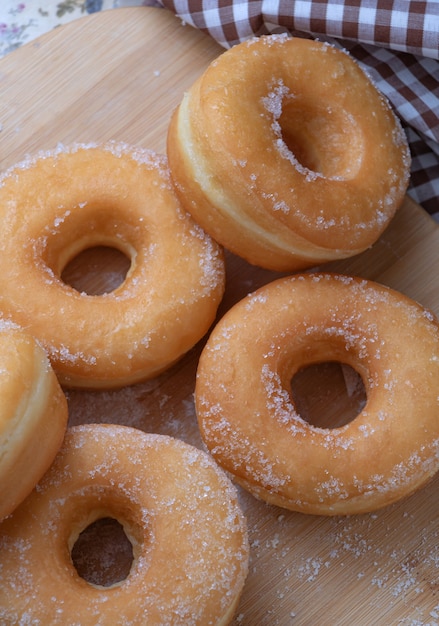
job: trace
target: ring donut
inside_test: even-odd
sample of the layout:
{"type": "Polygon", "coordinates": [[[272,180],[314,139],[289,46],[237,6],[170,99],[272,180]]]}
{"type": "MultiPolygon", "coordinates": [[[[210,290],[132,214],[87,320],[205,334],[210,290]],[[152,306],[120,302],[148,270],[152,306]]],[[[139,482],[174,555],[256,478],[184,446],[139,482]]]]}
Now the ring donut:
{"type": "Polygon", "coordinates": [[[407,140],[388,103],[348,53],[325,43],[280,35],[270,35],[249,40],[226,51],[215,60],[187,92],[172,118],[168,133],[167,150],[172,179],[181,202],[200,225],[225,247],[253,264],[273,270],[290,271],[357,254],[371,246],[383,232],[403,199],[409,180],[410,158],[407,140]]]}
{"type": "Polygon", "coordinates": [[[217,462],[235,477],[236,482],[258,497],[272,504],[304,513],[331,515],[370,512],[407,496],[425,483],[439,468],[439,327],[432,314],[407,297],[389,288],[367,280],[339,275],[311,273],[277,280],[249,295],[229,310],[212,332],[200,358],[196,386],[196,408],[202,437],[217,462]],[[351,422],[335,428],[315,427],[300,416],[291,393],[291,380],[302,367],[332,361],[350,365],[362,378],[367,397],[365,406],[351,422]]]}
{"type": "Polygon", "coordinates": [[[68,413],[66,399],[62,391],[45,352],[30,335],[19,328],[7,323],[0,323],[0,515],[0,519],[9,515],[32,490],[51,464],[62,443],[67,424],[68,413]]]}
{"type": "Polygon", "coordinates": [[[82,626],[123,624],[157,626],[167,624],[175,626],[226,625],[232,618],[246,577],[248,564],[248,544],[245,520],[238,504],[236,491],[228,479],[207,454],[183,442],[161,435],[147,434],[127,426],[85,425],[71,428],[52,467],[29,497],[0,527],[0,621],[4,624],[35,623],[58,625],[77,623],[82,626]],[[122,524],[133,547],[133,563],[126,579],[106,588],[89,583],[78,575],[69,554],[80,532],[97,519],[115,517],[122,524]]]}
{"type": "Polygon", "coordinates": [[[131,384],[158,374],[188,351],[206,332],[213,321],[224,290],[224,260],[221,248],[206,235],[180,207],[172,190],[165,157],[117,143],[101,145],[77,145],[39,154],[8,170],[0,179],[0,203],[2,262],[0,277],[0,309],[4,315],[30,331],[44,345],[62,385],[81,387],[116,387],[131,384]],[[131,266],[123,283],[113,291],[99,296],[81,293],[61,280],[63,269],[82,251],[96,246],[108,246],[120,250],[131,260],[131,266]]]}

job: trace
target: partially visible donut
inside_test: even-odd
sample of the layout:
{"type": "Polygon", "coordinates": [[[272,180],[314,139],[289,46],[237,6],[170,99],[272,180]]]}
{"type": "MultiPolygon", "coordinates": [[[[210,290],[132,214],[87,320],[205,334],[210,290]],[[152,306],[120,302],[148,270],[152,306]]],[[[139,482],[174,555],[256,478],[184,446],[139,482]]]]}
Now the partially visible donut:
{"type": "Polygon", "coordinates": [[[196,408],[202,437],[218,464],[232,474],[238,483],[258,497],[270,503],[304,513],[329,515],[364,513],[387,505],[409,495],[429,480],[439,469],[439,333],[437,321],[431,313],[404,295],[371,281],[339,275],[311,273],[278,280],[257,290],[230,309],[214,329],[201,355],[196,381],[196,408]],[[304,366],[332,361],[347,364],[361,375],[367,396],[366,404],[355,419],[337,428],[320,428],[309,423],[298,413],[291,390],[291,382],[295,374],[304,366]]]}
{"type": "Polygon", "coordinates": [[[67,424],[68,413],[66,399],[62,391],[45,352],[30,335],[19,328],[9,324],[0,323],[0,519],[9,515],[32,490],[51,464],[62,443],[67,424]]]}
{"type": "Polygon", "coordinates": [[[164,371],[192,347],[207,331],[214,318],[224,290],[224,263],[222,250],[181,208],[172,190],[165,157],[117,143],[101,145],[77,145],[39,154],[8,170],[0,179],[0,204],[2,263],[0,278],[0,309],[5,317],[14,320],[38,338],[46,349],[59,378],[64,385],[82,387],[115,387],[131,384],[164,371]],[[60,279],[66,265],[82,251],[97,246],[107,246],[121,250],[132,262],[124,282],[112,292],[98,296],[81,293],[60,279]]]}
{"type": "Polygon", "coordinates": [[[87,425],[74,427],[67,432],[65,442],[52,467],[35,490],[13,514],[0,525],[0,620],[3,624],[33,623],[57,625],[71,624],[113,626],[117,624],[190,626],[225,625],[231,621],[245,581],[248,565],[248,544],[246,523],[238,503],[236,491],[226,476],[206,453],[178,440],[160,435],[147,434],[125,426],[87,425]],[[127,578],[105,588],[89,583],[79,576],[69,555],[80,532],[97,519],[113,517],[122,524],[133,547],[134,560],[127,578]]]}
{"type": "Polygon", "coordinates": [[[172,118],[168,133],[167,150],[172,179],[182,204],[215,239],[231,251],[256,265],[275,270],[290,271],[357,254],[371,246],[383,232],[404,198],[410,171],[410,157],[406,138],[388,103],[348,53],[324,43],[281,35],[270,35],[249,40],[228,50],[215,60],[186,93],[172,118]]]}

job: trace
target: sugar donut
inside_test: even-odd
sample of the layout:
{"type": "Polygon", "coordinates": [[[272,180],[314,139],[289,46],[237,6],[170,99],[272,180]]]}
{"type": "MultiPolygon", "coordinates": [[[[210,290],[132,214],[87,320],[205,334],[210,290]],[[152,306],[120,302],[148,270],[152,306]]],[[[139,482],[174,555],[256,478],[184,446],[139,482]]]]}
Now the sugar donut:
{"type": "Polygon", "coordinates": [[[249,40],[224,52],[189,89],[172,118],[168,134],[167,150],[172,178],[181,201],[199,224],[225,247],[252,263],[269,269],[289,271],[356,254],[371,246],[385,229],[403,199],[408,184],[410,159],[406,137],[388,104],[348,53],[324,43],[281,35],[272,35],[249,40]]]}
{"type": "Polygon", "coordinates": [[[0,525],[0,620],[2,624],[33,623],[55,624],[78,623],[82,626],[93,625],[136,624],[185,626],[226,625],[232,618],[246,577],[248,564],[248,544],[245,520],[238,504],[236,491],[229,480],[206,453],[178,440],[161,435],[150,435],[126,426],[86,425],[71,428],[53,465],[36,489],[14,513],[0,525]],[[109,587],[99,587],[81,579],[72,563],[69,552],[83,529],[100,517],[113,517],[121,522],[133,546],[134,560],[127,578],[109,587]]]}
{"type": "Polygon", "coordinates": [[[433,315],[405,296],[384,286],[363,279],[337,275],[312,273],[278,280],[260,289],[232,307],[212,332],[200,359],[196,387],[196,408],[202,437],[217,462],[234,476],[239,484],[267,502],[305,513],[330,515],[368,512],[391,503],[411,493],[425,483],[439,469],[439,329],[433,315]],[[291,381],[297,371],[309,364],[331,362],[346,363],[362,376],[367,396],[365,407],[351,422],[332,429],[313,426],[298,415],[291,392],[291,381]]]}
{"type": "Polygon", "coordinates": [[[32,337],[22,330],[9,324],[2,323],[0,327],[0,519],[9,515],[32,490],[51,464],[62,443],[67,424],[68,413],[66,399],[59,385],[45,352],[32,337]]]}
{"type": "Polygon", "coordinates": [[[10,169],[0,178],[0,204],[2,263],[0,278],[0,309],[5,317],[14,320],[37,337],[46,349],[59,378],[64,385],[83,387],[114,387],[130,384],[158,374],[188,351],[206,332],[213,320],[224,290],[224,263],[222,249],[206,235],[180,207],[172,191],[165,157],[117,143],[102,145],[77,145],[39,154],[10,169]],[[83,294],[63,282],[60,277],[68,262],[85,249],[101,245],[113,247],[125,253],[132,263],[124,282],[114,291],[98,296],[83,294]]]}

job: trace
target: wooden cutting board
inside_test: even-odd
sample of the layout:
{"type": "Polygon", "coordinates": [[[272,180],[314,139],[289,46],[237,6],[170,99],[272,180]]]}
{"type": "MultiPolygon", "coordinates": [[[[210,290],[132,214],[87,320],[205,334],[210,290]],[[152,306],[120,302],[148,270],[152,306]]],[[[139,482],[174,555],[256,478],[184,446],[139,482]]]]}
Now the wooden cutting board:
{"type": "MultiPolygon", "coordinates": [[[[119,140],[164,152],[167,126],[172,109],[178,104],[184,91],[222,49],[215,42],[186,25],[165,10],[149,8],[129,8],[93,14],[55,30],[0,60],[0,170],[37,150],[53,148],[59,142],[119,140]]],[[[412,497],[376,513],[347,518],[324,518],[297,514],[266,505],[241,491],[241,502],[248,518],[251,547],[250,572],[234,624],[238,626],[310,626],[428,625],[439,624],[439,501],[437,497],[438,477],[412,497]]],[[[202,342],[165,375],[134,387],[112,392],[67,391],[71,424],[86,422],[115,422],[178,437],[200,447],[193,403],[194,378],[202,342]]],[[[405,292],[439,314],[439,228],[413,201],[408,198],[385,234],[373,248],[356,258],[327,266],[334,269],[375,279],[405,292]]],[[[228,253],[227,258],[227,288],[219,315],[251,290],[275,278],[277,274],[257,269],[228,253]]],[[[333,405],[346,411],[346,390],[339,378],[324,379],[318,396],[313,382],[311,400],[321,412],[330,396],[333,405]]],[[[102,279],[93,262],[88,270],[82,258],[70,272],[72,281],[84,278],[91,288],[102,279]]]]}

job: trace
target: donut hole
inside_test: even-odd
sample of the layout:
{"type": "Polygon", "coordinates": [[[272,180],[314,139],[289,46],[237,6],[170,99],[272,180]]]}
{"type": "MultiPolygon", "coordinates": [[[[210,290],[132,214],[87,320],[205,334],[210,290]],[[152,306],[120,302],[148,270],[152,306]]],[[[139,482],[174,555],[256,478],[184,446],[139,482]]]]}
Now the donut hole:
{"type": "Polygon", "coordinates": [[[321,175],[326,178],[348,180],[356,177],[361,165],[362,143],[361,132],[358,125],[346,111],[323,106],[315,103],[305,102],[299,97],[295,97],[284,100],[279,121],[283,141],[300,165],[310,171],[321,175]]]}
{"type": "Polygon", "coordinates": [[[61,273],[61,280],[66,284],[72,287],[79,292],[89,295],[101,295],[114,291],[124,282],[131,267],[131,260],[127,254],[119,249],[104,245],[87,248],[72,258],[67,264],[61,273]]]}
{"type": "Polygon", "coordinates": [[[328,361],[304,366],[295,373],[291,380],[291,394],[293,402],[300,416],[312,426],[328,429],[337,428],[347,424],[354,420],[362,412],[367,400],[367,394],[361,375],[349,365],[335,361],[328,361]]]}
{"type": "Polygon", "coordinates": [[[86,204],[73,200],[71,209],[62,214],[58,207],[55,211],[54,227],[47,230],[47,234],[39,241],[35,251],[43,263],[58,280],[82,294],[93,295],[102,295],[116,290],[128,277],[142,254],[146,254],[144,241],[148,239],[148,225],[145,220],[132,218],[125,200],[114,201],[107,199],[94,199],[86,204]]]}
{"type": "Polygon", "coordinates": [[[109,587],[116,585],[128,577],[134,560],[133,547],[125,532],[122,524],[114,518],[104,517],[96,520],[85,528],[79,535],[71,550],[71,558],[74,566],[79,576],[91,585],[109,587]]]}

